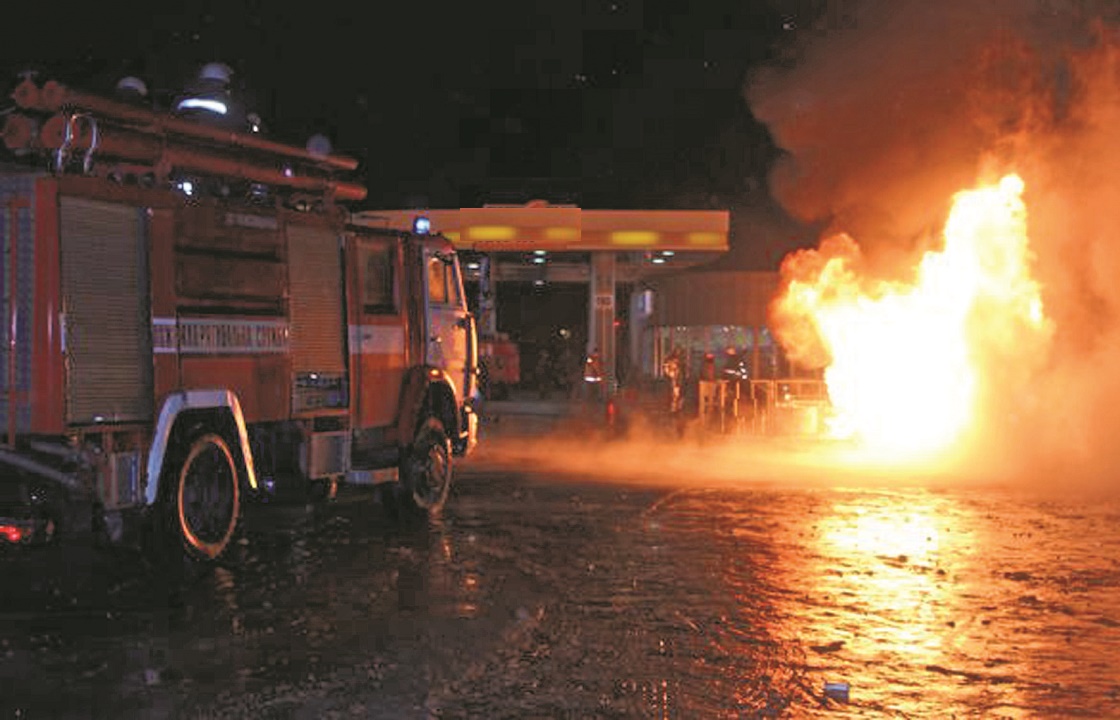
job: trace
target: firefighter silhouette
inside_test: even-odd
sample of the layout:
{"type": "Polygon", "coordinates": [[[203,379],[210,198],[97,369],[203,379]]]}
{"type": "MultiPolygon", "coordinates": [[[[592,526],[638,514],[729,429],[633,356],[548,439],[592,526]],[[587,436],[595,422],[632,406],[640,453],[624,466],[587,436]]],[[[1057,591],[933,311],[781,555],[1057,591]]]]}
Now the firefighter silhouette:
{"type": "Polygon", "coordinates": [[[538,351],[534,366],[534,371],[535,381],[540,398],[545,399],[548,395],[549,391],[554,383],[554,371],[552,355],[546,347],[541,347],[538,351]]]}
{"type": "Polygon", "coordinates": [[[603,380],[603,375],[601,359],[598,350],[594,350],[588,355],[585,365],[584,380],[589,383],[601,383],[603,380]]]}
{"type": "Polygon", "coordinates": [[[685,369],[684,354],[682,349],[678,347],[672,351],[663,363],[662,370],[670,385],[669,404],[669,420],[671,426],[678,436],[683,436],[685,428],[686,420],[684,409],[684,391],[685,369]]]}
{"type": "Polygon", "coordinates": [[[681,349],[675,348],[663,363],[663,372],[670,384],[669,410],[672,415],[678,415],[683,412],[684,402],[683,390],[684,366],[681,349]]]}
{"type": "Polygon", "coordinates": [[[701,379],[708,381],[712,381],[716,380],[716,376],[715,357],[713,353],[705,353],[702,364],[701,373],[701,379]]]}
{"type": "Polygon", "coordinates": [[[598,348],[589,353],[584,364],[583,383],[585,390],[585,397],[589,400],[605,400],[604,377],[603,367],[598,348]]]}

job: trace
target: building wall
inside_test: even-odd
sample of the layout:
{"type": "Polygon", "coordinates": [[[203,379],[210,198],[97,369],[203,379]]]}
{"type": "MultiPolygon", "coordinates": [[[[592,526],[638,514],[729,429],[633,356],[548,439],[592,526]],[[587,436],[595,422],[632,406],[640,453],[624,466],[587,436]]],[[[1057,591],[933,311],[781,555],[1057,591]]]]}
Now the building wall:
{"type": "Polygon", "coordinates": [[[652,324],[658,326],[727,325],[760,328],[767,325],[767,307],[777,292],[779,279],[778,272],[750,271],[699,271],[681,273],[650,281],[656,295],[653,305],[652,324]]]}

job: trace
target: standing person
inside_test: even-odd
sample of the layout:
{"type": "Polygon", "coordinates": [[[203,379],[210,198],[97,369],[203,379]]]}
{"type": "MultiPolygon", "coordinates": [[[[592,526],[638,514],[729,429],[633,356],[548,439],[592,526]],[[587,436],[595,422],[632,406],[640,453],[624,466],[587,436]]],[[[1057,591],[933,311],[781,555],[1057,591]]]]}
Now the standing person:
{"type": "Polygon", "coordinates": [[[549,351],[546,347],[541,347],[538,352],[534,368],[534,377],[540,398],[545,399],[548,395],[550,387],[553,381],[553,364],[551,355],[549,351]]]}
{"type": "Polygon", "coordinates": [[[565,396],[569,398],[574,388],[574,379],[578,373],[578,361],[571,348],[569,343],[565,342],[561,347],[556,363],[556,382],[558,387],[565,396]]]}
{"type": "Polygon", "coordinates": [[[583,374],[584,398],[589,401],[605,401],[604,376],[601,359],[597,347],[588,355],[584,364],[583,374]]]}
{"type": "Polygon", "coordinates": [[[683,435],[685,421],[684,410],[684,395],[683,391],[684,377],[684,370],[683,353],[680,348],[674,348],[663,364],[663,373],[670,383],[669,410],[670,420],[677,434],[683,435]]]}

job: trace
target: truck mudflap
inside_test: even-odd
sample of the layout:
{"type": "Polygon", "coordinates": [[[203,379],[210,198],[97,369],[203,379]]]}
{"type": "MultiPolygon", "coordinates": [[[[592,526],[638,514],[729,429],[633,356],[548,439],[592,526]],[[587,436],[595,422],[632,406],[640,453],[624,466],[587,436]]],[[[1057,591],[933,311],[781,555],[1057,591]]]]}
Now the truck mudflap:
{"type": "Polygon", "coordinates": [[[479,416],[472,403],[467,401],[461,409],[460,432],[452,443],[454,456],[466,456],[474,450],[478,443],[479,416]]]}

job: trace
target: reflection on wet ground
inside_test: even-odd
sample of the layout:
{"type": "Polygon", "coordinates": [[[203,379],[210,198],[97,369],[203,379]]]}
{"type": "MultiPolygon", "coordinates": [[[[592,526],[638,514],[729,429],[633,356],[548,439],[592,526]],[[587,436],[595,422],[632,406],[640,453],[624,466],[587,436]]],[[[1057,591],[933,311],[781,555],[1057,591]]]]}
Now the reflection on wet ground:
{"type": "Polygon", "coordinates": [[[1116,532],[1117,506],[1070,507],[1041,503],[1006,492],[849,491],[845,490],[746,495],[726,492],[674,496],[674,500],[706,509],[725,524],[721,529],[747,546],[764,544],[773,555],[763,577],[747,583],[739,573],[727,573],[725,585],[738,594],[764,596],[771,642],[788,654],[790,671],[799,681],[779,691],[797,705],[799,716],[832,703],[819,701],[825,681],[851,685],[848,712],[857,716],[950,717],[1108,717],[1120,714],[1120,597],[1120,534],[1116,532]]]}
{"type": "Polygon", "coordinates": [[[1054,503],[1007,490],[786,488],[694,482],[690,487],[596,482],[589,475],[529,474],[478,461],[463,470],[444,519],[403,527],[387,518],[366,493],[348,493],[330,507],[256,507],[232,562],[184,589],[101,553],[62,553],[38,566],[6,562],[0,632],[0,717],[241,717],[544,718],[577,717],[737,718],[826,716],[887,717],[1107,717],[1120,715],[1120,504],[1109,501],[1054,503]],[[826,681],[849,686],[848,702],[823,693],[826,681]]]}

